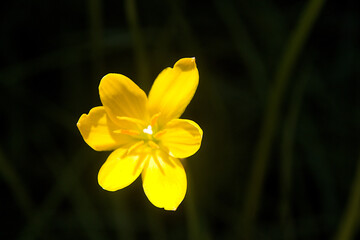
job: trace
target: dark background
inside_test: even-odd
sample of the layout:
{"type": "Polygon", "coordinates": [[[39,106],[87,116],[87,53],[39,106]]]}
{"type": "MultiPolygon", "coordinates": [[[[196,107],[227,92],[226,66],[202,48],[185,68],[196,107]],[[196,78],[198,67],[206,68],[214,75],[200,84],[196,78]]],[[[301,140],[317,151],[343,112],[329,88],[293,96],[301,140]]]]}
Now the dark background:
{"type": "MultiPolygon", "coordinates": [[[[1,21],[0,108],[0,189],[0,239],[339,239],[351,239],[345,236],[359,237],[360,193],[352,190],[360,189],[359,140],[359,18],[357,1],[327,1],[315,11],[314,19],[300,35],[295,34],[310,17],[304,14],[308,1],[259,0],[168,1],[163,0],[143,1],[109,1],[91,0],[73,1],[17,0],[2,3],[0,14],[1,21]],[[96,152],[86,145],[76,127],[80,115],[101,104],[98,95],[98,83],[104,75],[111,72],[121,73],[129,77],[147,92],[159,72],[166,67],[172,66],[179,58],[195,56],[200,75],[200,83],[196,94],[183,116],[197,122],[204,130],[203,144],[198,153],[184,161],[188,179],[188,191],[185,199],[176,212],[168,212],[153,206],[143,192],[140,179],[125,189],[113,193],[104,191],[97,183],[97,173],[110,152],[96,152]]],[[[310,0],[309,4],[323,2],[316,0],[310,0]]]]}

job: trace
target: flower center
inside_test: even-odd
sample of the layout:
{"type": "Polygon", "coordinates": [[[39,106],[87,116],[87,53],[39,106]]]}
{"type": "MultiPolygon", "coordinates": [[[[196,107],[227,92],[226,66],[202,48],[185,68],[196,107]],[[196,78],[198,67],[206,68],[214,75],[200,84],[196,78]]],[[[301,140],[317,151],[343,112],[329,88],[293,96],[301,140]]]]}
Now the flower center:
{"type": "Polygon", "coordinates": [[[148,123],[146,127],[144,129],[144,122],[135,122],[139,128],[135,129],[121,129],[113,131],[116,133],[119,133],[127,135],[134,137],[137,141],[134,145],[130,147],[128,152],[138,151],[139,150],[149,152],[156,150],[156,151],[160,149],[160,144],[161,140],[160,137],[167,131],[158,128],[157,121],[159,114],[155,114],[148,123]]]}
{"type": "Polygon", "coordinates": [[[150,125],[148,125],[147,128],[143,129],[143,132],[147,134],[152,135],[153,133],[152,126],[150,125]]]}

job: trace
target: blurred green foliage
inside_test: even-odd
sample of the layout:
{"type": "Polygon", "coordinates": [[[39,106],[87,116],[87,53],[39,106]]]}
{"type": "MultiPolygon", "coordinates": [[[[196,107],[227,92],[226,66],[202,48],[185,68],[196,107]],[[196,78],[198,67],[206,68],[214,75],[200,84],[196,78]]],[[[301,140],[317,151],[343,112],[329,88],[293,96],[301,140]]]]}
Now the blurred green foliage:
{"type": "Polygon", "coordinates": [[[4,2],[1,11],[1,49],[0,86],[1,92],[0,185],[2,189],[0,239],[340,239],[355,239],[359,237],[360,193],[359,125],[360,121],[359,102],[359,27],[358,2],[349,0],[339,2],[318,0],[300,1],[267,0],[259,1],[212,0],[204,4],[199,1],[162,0],[144,1],[127,0],[123,1],[29,1],[20,0],[4,2]],[[97,183],[97,173],[109,153],[94,151],[86,145],[76,127],[76,123],[81,114],[100,104],[97,88],[100,80],[106,73],[115,72],[125,74],[147,92],[159,72],[179,59],[195,56],[200,74],[200,84],[196,94],[183,116],[195,120],[204,130],[203,145],[197,154],[184,161],[189,183],[187,196],[176,212],[167,212],[150,204],[143,192],[140,179],[127,188],[113,193],[102,190],[97,183]]]}

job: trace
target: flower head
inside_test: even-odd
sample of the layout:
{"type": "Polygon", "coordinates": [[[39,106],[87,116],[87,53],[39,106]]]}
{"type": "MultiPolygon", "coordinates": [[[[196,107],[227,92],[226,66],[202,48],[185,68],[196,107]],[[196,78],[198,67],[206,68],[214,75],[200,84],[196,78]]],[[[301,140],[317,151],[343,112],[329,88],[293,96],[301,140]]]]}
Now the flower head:
{"type": "Polygon", "coordinates": [[[106,190],[115,191],[130,185],[141,173],[144,191],[149,200],[157,207],[175,211],[184,198],[186,193],[187,183],[185,171],[179,159],[188,157],[196,153],[200,146],[203,133],[200,127],[192,120],[179,119],[192,98],[198,85],[199,75],[194,58],[183,58],[176,62],[173,68],[167,68],[158,75],[152,87],[148,96],[132,81],[124,75],[118,74],[108,74],[102,78],[99,87],[100,98],[103,106],[93,107],[88,114],[83,114],[78,121],[77,126],[85,142],[96,151],[107,151],[114,150],[100,169],[98,176],[99,185],[106,190]]]}

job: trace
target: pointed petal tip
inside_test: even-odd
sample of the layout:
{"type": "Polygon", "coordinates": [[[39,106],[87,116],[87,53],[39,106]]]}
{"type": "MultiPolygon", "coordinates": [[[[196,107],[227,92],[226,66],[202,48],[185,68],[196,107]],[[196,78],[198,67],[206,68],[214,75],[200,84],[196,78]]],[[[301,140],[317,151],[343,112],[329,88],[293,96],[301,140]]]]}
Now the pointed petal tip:
{"type": "Polygon", "coordinates": [[[79,128],[81,125],[81,121],[83,117],[87,115],[88,114],[83,113],[79,118],[79,119],[76,124],[77,127],[79,128]]]}
{"type": "Polygon", "coordinates": [[[164,207],[164,210],[169,211],[173,211],[174,213],[177,209],[177,207],[173,208],[170,208],[164,207]]]}
{"type": "Polygon", "coordinates": [[[190,57],[192,58],[183,58],[179,60],[175,63],[174,68],[177,67],[178,67],[182,70],[185,71],[189,71],[195,69],[196,67],[195,57],[190,57]]]}
{"type": "Polygon", "coordinates": [[[115,188],[110,186],[104,185],[104,183],[100,182],[102,181],[98,179],[98,183],[101,188],[105,191],[114,192],[120,190],[119,188],[115,188]]]}

